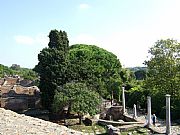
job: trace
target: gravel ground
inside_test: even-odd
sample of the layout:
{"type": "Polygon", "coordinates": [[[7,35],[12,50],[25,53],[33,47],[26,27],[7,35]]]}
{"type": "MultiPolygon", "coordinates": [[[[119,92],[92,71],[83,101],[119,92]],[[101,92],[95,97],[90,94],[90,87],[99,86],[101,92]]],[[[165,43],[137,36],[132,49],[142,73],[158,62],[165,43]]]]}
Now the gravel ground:
{"type": "Polygon", "coordinates": [[[82,135],[83,133],[69,129],[67,127],[56,124],[51,122],[45,121],[40,119],[27,116],[26,116],[22,114],[21,115],[9,110],[6,110],[2,108],[0,108],[0,135],[82,135]]]}
{"type": "MultiPolygon", "coordinates": [[[[166,125],[165,121],[158,118],[157,119],[156,126],[152,126],[152,130],[153,129],[162,133],[165,133],[166,131],[166,125]]],[[[172,127],[171,125],[171,135],[180,135],[180,125],[174,124],[176,123],[171,123],[172,127]]],[[[146,123],[145,115],[138,113],[138,120],[140,121],[144,121],[142,122],[146,123]]],[[[132,111],[133,110],[128,109],[128,115],[129,113],[132,117],[133,116],[132,111]]]]}

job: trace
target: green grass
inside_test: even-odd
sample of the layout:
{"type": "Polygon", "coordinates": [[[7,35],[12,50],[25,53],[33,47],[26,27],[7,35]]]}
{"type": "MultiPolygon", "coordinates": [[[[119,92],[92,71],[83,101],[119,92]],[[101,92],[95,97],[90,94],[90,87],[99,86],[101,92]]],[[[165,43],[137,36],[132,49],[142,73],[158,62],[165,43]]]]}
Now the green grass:
{"type": "Polygon", "coordinates": [[[74,125],[67,127],[73,129],[74,129],[74,130],[86,133],[91,133],[105,135],[106,131],[107,130],[103,127],[96,124],[94,124],[91,126],[86,126],[83,124],[81,125],[74,125]]]}
{"type": "Polygon", "coordinates": [[[131,133],[133,135],[149,135],[148,130],[145,128],[140,128],[136,130],[132,130],[125,132],[121,132],[121,135],[128,135],[128,133],[131,133]]]}
{"type": "MultiPolygon", "coordinates": [[[[77,124],[80,122],[79,121],[78,119],[66,119],[66,124],[67,122],[69,126],[68,127],[68,128],[78,131],[86,133],[93,133],[97,135],[108,135],[105,127],[103,126],[98,125],[95,123],[94,122],[92,126],[86,126],[82,123],[81,125],[77,124]]],[[[128,131],[122,132],[119,134],[124,135],[128,135],[128,133],[131,133],[133,135],[149,135],[148,130],[149,129],[143,128],[140,128],[136,129],[132,129],[128,131]]]]}

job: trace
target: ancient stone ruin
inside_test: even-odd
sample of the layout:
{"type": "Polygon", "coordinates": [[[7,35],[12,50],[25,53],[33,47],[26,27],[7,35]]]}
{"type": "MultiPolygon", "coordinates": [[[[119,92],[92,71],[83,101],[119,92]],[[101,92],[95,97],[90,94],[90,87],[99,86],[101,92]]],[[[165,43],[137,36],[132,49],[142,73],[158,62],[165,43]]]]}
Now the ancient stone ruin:
{"type": "Polygon", "coordinates": [[[0,107],[7,109],[9,109],[15,111],[19,111],[26,110],[29,108],[39,108],[41,107],[40,102],[40,91],[38,87],[36,86],[30,86],[30,81],[26,81],[20,78],[21,77],[7,77],[0,79],[0,107]]]}

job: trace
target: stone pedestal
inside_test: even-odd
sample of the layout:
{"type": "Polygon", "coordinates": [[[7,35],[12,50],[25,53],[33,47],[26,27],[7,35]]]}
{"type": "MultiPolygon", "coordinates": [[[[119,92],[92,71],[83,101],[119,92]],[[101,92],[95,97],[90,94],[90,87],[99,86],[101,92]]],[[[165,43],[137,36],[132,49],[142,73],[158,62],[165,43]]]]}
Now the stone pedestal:
{"type": "Polygon", "coordinates": [[[166,97],[166,134],[169,135],[171,134],[171,125],[170,112],[170,95],[167,94],[166,97]]]}
{"type": "Polygon", "coordinates": [[[120,131],[119,129],[111,125],[107,125],[107,129],[108,135],[119,135],[120,131]]]}
{"type": "Polygon", "coordinates": [[[122,87],[122,97],[123,109],[123,114],[127,113],[126,112],[125,105],[125,94],[124,90],[125,92],[125,87],[122,87]]]}
{"type": "Polygon", "coordinates": [[[147,123],[147,127],[150,127],[152,122],[151,121],[151,97],[149,96],[147,96],[147,108],[148,112],[147,116],[148,122],[147,123]]]}

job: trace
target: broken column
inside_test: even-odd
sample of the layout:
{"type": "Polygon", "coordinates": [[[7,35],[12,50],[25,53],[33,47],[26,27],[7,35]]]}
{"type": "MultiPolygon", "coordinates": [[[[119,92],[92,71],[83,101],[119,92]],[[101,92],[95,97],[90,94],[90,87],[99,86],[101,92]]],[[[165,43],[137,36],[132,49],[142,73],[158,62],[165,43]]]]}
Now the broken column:
{"type": "Polygon", "coordinates": [[[134,103],[133,112],[133,118],[136,119],[137,117],[137,112],[136,105],[134,103]]]}
{"type": "Polygon", "coordinates": [[[167,135],[171,134],[171,126],[170,113],[170,95],[168,94],[166,94],[166,133],[167,135]]]}
{"type": "Polygon", "coordinates": [[[125,107],[125,95],[124,90],[125,92],[125,87],[122,87],[122,96],[123,108],[123,114],[127,113],[126,112],[125,107]]]}
{"type": "Polygon", "coordinates": [[[148,112],[147,116],[148,122],[147,123],[147,127],[150,127],[151,123],[151,97],[149,96],[147,96],[147,105],[148,109],[147,107],[148,112]]]}

